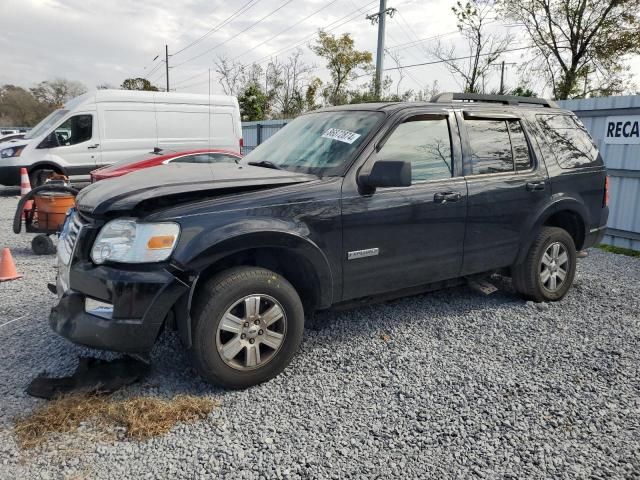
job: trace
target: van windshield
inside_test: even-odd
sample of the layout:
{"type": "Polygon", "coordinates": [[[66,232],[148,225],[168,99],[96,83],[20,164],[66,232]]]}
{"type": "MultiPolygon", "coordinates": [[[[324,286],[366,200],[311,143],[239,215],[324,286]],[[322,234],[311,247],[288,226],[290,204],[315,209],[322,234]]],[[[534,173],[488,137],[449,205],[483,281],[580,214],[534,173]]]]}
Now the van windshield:
{"type": "Polygon", "coordinates": [[[384,113],[369,111],[349,111],[348,110],[311,113],[297,118],[243,158],[242,164],[261,164],[276,168],[324,176],[343,175],[350,160],[365,139],[384,119],[384,113]]]}
{"type": "Polygon", "coordinates": [[[68,113],[68,110],[60,109],[52,112],[40,122],[24,136],[24,139],[30,139],[39,137],[47,132],[54,126],[58,123],[58,121],[68,113]]]}

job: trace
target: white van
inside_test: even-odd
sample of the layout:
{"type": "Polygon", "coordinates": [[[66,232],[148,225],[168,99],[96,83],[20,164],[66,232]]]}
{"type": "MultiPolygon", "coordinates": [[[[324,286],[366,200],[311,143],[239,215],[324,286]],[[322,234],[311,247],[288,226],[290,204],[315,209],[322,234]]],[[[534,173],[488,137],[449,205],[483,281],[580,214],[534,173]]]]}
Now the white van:
{"type": "Polygon", "coordinates": [[[241,153],[242,137],[239,107],[236,97],[228,96],[118,90],[97,90],[72,99],[62,108],[53,112],[25,135],[24,139],[0,147],[0,185],[20,185],[20,167],[28,168],[32,187],[42,184],[53,172],[67,175],[74,181],[88,180],[90,171],[158,148],[180,151],[208,148],[219,148],[241,153]]]}

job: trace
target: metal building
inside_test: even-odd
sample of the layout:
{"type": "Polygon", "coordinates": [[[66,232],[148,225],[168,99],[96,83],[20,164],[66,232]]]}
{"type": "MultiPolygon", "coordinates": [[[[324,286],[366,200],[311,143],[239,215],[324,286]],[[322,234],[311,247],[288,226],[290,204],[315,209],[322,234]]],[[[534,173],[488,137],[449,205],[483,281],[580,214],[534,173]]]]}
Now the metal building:
{"type": "Polygon", "coordinates": [[[574,111],[587,128],[597,145],[607,167],[610,180],[610,212],[607,233],[603,242],[615,246],[640,250],[640,95],[569,100],[556,102],[562,107],[574,111]]]}

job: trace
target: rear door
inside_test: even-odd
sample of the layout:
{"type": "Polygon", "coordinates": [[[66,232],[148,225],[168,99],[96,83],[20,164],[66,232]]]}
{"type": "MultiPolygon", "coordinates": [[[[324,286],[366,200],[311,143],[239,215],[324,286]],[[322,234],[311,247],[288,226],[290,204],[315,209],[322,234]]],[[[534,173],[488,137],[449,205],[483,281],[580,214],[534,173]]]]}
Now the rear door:
{"type": "Polygon", "coordinates": [[[467,224],[464,243],[464,261],[462,273],[466,275],[513,265],[529,220],[550,197],[551,192],[544,163],[538,159],[526,129],[527,121],[514,114],[494,112],[464,111],[458,114],[463,142],[464,169],[468,190],[467,224]]]}
{"type": "Polygon", "coordinates": [[[460,147],[455,116],[447,112],[436,114],[416,111],[404,115],[396,121],[363,166],[364,171],[378,160],[410,161],[412,166],[412,185],[408,187],[378,188],[372,195],[359,194],[356,177],[346,176],[343,190],[343,256],[344,300],[398,290],[458,276],[461,270],[467,199],[465,180],[459,175],[460,147]]]}

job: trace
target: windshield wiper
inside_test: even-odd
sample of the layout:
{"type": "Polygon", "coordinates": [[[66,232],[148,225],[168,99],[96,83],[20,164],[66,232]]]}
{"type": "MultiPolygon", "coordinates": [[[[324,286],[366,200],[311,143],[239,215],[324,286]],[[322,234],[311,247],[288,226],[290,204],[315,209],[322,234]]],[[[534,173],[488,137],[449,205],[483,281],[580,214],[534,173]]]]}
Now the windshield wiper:
{"type": "Polygon", "coordinates": [[[262,160],[257,162],[254,161],[246,163],[249,165],[256,166],[273,169],[279,170],[283,169],[271,161],[266,160],[262,160]]]}

